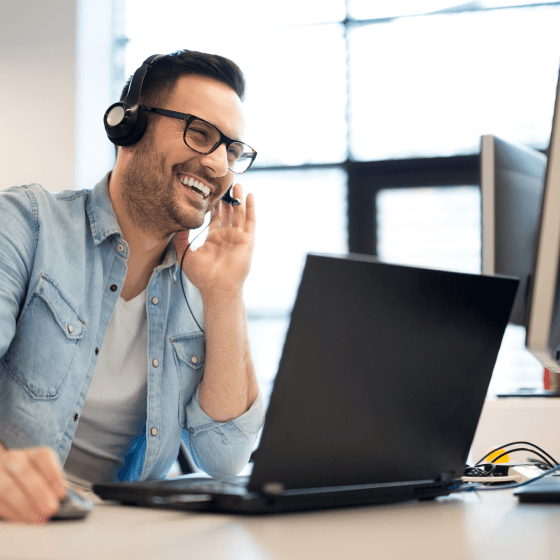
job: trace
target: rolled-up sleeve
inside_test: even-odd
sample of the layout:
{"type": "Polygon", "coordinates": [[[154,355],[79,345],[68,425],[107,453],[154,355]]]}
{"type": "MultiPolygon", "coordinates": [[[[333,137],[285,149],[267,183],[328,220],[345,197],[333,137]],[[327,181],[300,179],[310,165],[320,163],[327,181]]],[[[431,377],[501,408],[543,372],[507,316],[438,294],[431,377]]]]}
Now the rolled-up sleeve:
{"type": "Polygon", "coordinates": [[[183,439],[187,445],[197,466],[208,474],[214,477],[221,477],[238,474],[248,462],[260,429],[264,421],[264,404],[261,390],[251,406],[244,414],[227,422],[218,422],[214,420],[202,410],[199,400],[199,386],[186,408],[186,426],[183,432],[183,439]]]}

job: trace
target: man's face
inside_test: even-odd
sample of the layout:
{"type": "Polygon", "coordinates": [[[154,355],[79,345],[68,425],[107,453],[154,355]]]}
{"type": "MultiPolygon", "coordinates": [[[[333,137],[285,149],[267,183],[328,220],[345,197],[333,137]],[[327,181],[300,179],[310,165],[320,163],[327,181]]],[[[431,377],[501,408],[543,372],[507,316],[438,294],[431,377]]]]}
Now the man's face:
{"type": "MultiPolygon", "coordinates": [[[[202,155],[189,148],[183,141],[185,122],[178,119],[157,115],[150,123],[143,139],[130,150],[130,155],[123,176],[123,199],[131,217],[142,230],[160,237],[166,237],[175,232],[199,227],[203,222],[205,214],[214,207],[233,181],[234,175],[227,167],[226,147],[223,143],[212,154],[202,155]],[[185,185],[193,180],[203,184],[191,186],[185,185]]],[[[171,93],[159,108],[195,115],[213,124],[227,136],[239,140],[243,140],[244,122],[240,98],[230,87],[209,77],[190,75],[178,79],[171,93]]]]}

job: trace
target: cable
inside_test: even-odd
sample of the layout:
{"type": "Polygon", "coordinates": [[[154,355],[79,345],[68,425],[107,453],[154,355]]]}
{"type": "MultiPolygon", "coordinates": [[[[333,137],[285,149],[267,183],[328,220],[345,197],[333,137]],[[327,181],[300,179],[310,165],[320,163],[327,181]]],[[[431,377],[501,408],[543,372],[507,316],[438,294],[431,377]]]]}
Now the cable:
{"type": "Polygon", "coordinates": [[[465,469],[465,476],[490,476],[496,469],[497,464],[493,463],[484,463],[477,466],[472,467],[467,465],[465,469]],[[485,469],[489,466],[489,470],[485,469]]]}
{"type": "Polygon", "coordinates": [[[503,452],[503,453],[496,457],[490,462],[495,463],[502,457],[509,454],[509,453],[513,453],[519,451],[527,451],[532,453],[536,455],[542,459],[551,469],[555,466],[542,455],[539,453],[533,450],[528,448],[520,447],[521,448],[517,448],[503,452]]]}
{"type": "MultiPolygon", "coordinates": [[[[528,445],[534,447],[545,455],[551,460],[553,465],[558,465],[558,461],[557,461],[550,455],[542,449],[536,445],[532,443],[524,441],[517,441],[515,442],[509,443],[496,448],[484,455],[476,464],[475,462],[475,466],[479,465],[482,461],[490,455],[505,448],[509,446],[522,444],[523,445],[528,445]]],[[[528,451],[534,452],[532,449],[528,451]]]]}
{"type": "MultiPolygon", "coordinates": [[[[202,334],[204,334],[203,328],[201,327],[193,313],[187,298],[183,282],[183,265],[184,259],[189,248],[196,239],[209,227],[215,216],[217,210],[217,206],[214,206],[211,217],[208,223],[188,244],[185,250],[181,259],[180,266],[180,279],[182,291],[189,310],[193,319],[198,327],[202,334]]],[[[238,199],[229,199],[231,200],[226,200],[226,203],[232,205],[232,206],[242,204],[238,199]]],[[[227,191],[226,194],[227,195],[229,191],[227,191]]]]}
{"type": "Polygon", "coordinates": [[[521,441],[508,443],[492,450],[486,454],[472,467],[465,468],[465,476],[461,478],[466,484],[454,487],[453,492],[480,491],[515,489],[533,482],[560,470],[560,464],[548,453],[536,445],[529,442],[521,441]],[[498,486],[488,486],[487,483],[508,482],[512,477],[498,476],[490,476],[499,465],[497,462],[500,458],[510,453],[518,452],[519,451],[526,451],[537,455],[543,462],[549,468],[540,475],[526,481],[517,483],[498,486]],[[501,454],[492,459],[490,463],[481,464],[484,459],[500,450],[504,450],[501,454]],[[506,448],[515,445],[528,445],[536,449],[532,449],[524,447],[506,450],[506,448]],[[491,469],[487,473],[486,468],[491,465],[491,469]],[[534,450],[538,449],[542,454],[534,450]]]}
{"type": "Polygon", "coordinates": [[[510,484],[502,486],[479,486],[476,484],[468,483],[463,486],[459,486],[453,489],[453,492],[474,491],[479,491],[502,490],[513,489],[521,487],[534,482],[542,478],[560,470],[560,465],[556,465],[556,466],[549,470],[545,471],[540,475],[524,482],[514,484],[510,484]]]}
{"type": "Polygon", "coordinates": [[[194,241],[208,228],[214,217],[216,210],[215,206],[211,218],[209,222],[188,244],[183,254],[180,264],[180,272],[179,270],[180,277],[180,281],[183,294],[189,310],[193,319],[198,327],[202,334],[204,334],[203,328],[201,327],[193,313],[187,298],[183,282],[183,262],[188,250],[194,241]]]}
{"type": "Polygon", "coordinates": [[[550,474],[560,469],[560,466],[552,456],[536,445],[529,442],[520,441],[506,444],[492,450],[485,455],[472,467],[465,468],[465,475],[460,479],[468,484],[455,487],[453,491],[458,492],[473,490],[503,489],[514,488],[524,485],[550,474]],[[506,475],[491,476],[500,465],[496,462],[504,456],[519,451],[526,451],[539,457],[548,468],[540,475],[530,480],[525,481],[498,487],[490,487],[481,484],[508,482],[516,479],[506,475]],[[495,457],[488,463],[481,463],[486,458],[502,449],[502,453],[495,457]],[[523,447],[507,450],[506,448],[515,445],[528,445],[536,449],[532,449],[523,447]],[[542,454],[534,450],[538,449],[542,454]],[[490,470],[486,470],[489,466],[490,470]]]}

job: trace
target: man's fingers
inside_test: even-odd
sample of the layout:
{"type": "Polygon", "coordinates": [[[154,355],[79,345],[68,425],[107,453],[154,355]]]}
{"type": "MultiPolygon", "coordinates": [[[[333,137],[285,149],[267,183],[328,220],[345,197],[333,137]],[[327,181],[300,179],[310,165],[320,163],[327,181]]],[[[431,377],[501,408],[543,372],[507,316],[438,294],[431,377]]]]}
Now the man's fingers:
{"type": "Polygon", "coordinates": [[[38,474],[34,470],[33,466],[28,461],[19,459],[4,461],[3,470],[0,474],[0,481],[1,503],[11,512],[10,519],[31,522],[39,522],[48,520],[58,509],[59,503],[55,496],[38,474]]]}
{"type": "Polygon", "coordinates": [[[0,518],[10,521],[40,522],[40,512],[33,511],[33,506],[29,502],[19,487],[8,473],[0,471],[0,518]]]}
{"type": "Polygon", "coordinates": [[[57,498],[61,500],[65,498],[67,493],[67,486],[60,463],[58,456],[53,450],[47,447],[39,447],[33,449],[30,458],[37,470],[49,484],[57,498]]]}
{"type": "Polygon", "coordinates": [[[231,223],[233,227],[238,227],[243,229],[244,225],[245,217],[245,206],[243,203],[243,196],[242,187],[238,182],[233,188],[233,197],[239,199],[242,203],[234,206],[231,210],[232,217],[231,218],[231,223]]]}
{"type": "Polygon", "coordinates": [[[221,204],[220,221],[220,227],[227,227],[231,225],[232,221],[233,207],[229,204],[221,201],[220,206],[221,204]]]}
{"type": "Polygon", "coordinates": [[[256,226],[256,215],[254,198],[252,193],[247,194],[246,204],[245,221],[244,228],[247,233],[254,234],[256,226]]]}
{"type": "MultiPolygon", "coordinates": [[[[26,522],[27,520],[22,517],[18,512],[10,508],[8,504],[4,503],[4,501],[0,501],[0,520],[18,522],[26,522]]],[[[33,521],[38,522],[37,519],[27,521],[32,523],[33,521]]],[[[1,477],[0,480],[1,483],[1,477]]]]}
{"type": "Polygon", "coordinates": [[[66,494],[65,482],[58,458],[52,450],[46,447],[34,448],[8,451],[0,457],[0,517],[13,521],[40,522],[46,521],[56,513],[60,506],[60,501],[66,494]]]}
{"type": "Polygon", "coordinates": [[[227,204],[220,199],[215,206],[215,210],[210,223],[209,228],[209,233],[220,228],[221,216],[223,211],[222,207],[227,204]]]}

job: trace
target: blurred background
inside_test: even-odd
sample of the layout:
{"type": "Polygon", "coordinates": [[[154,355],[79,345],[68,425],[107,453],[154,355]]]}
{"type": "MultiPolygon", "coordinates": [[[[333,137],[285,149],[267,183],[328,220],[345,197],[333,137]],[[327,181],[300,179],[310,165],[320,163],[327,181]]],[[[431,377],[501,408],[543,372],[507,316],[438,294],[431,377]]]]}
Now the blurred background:
{"type": "MultiPolygon", "coordinates": [[[[114,151],[103,130],[102,117],[107,107],[118,99],[126,78],[150,55],[187,48],[224,55],[238,63],[248,79],[246,141],[259,152],[254,168],[241,178],[245,191],[255,193],[258,215],[258,234],[253,267],[245,288],[252,348],[261,385],[268,398],[277,367],[306,252],[345,253],[349,251],[376,254],[386,261],[480,273],[480,207],[479,166],[480,135],[491,134],[544,151],[548,146],[560,57],[560,2],[489,0],[466,2],[435,0],[287,0],[280,3],[255,0],[194,2],[182,0],[0,0],[0,98],[3,119],[0,137],[1,188],[36,181],[49,190],[91,188],[113,165],[114,151]]],[[[542,367],[524,349],[524,329],[509,326],[489,392],[542,385],[542,367]]]]}

